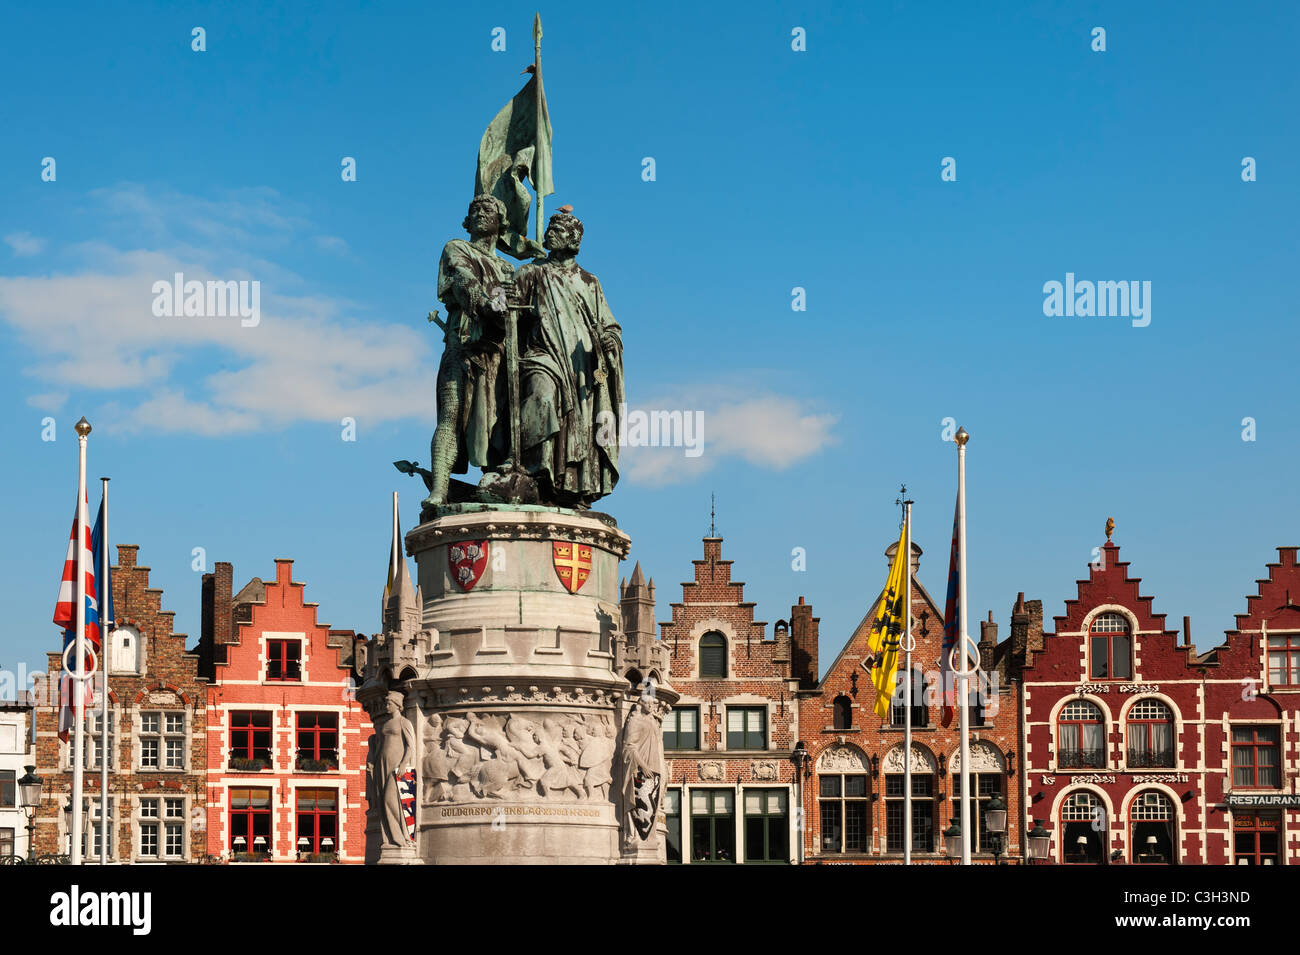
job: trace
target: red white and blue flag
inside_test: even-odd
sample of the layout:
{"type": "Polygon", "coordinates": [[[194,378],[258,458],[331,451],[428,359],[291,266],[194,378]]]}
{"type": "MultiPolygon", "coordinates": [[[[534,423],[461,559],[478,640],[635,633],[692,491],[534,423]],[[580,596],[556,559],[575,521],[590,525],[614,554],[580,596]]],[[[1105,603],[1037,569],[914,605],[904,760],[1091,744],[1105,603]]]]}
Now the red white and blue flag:
{"type": "Polygon", "coordinates": [[[402,772],[397,770],[394,774],[398,784],[398,788],[404,819],[409,840],[414,842],[416,838],[415,804],[416,800],[416,774],[413,768],[402,772]]]}
{"type": "Polygon", "coordinates": [[[956,675],[953,666],[954,651],[959,641],[959,609],[958,605],[959,583],[959,513],[955,507],[950,557],[950,567],[946,599],[940,667],[943,702],[941,713],[941,723],[945,728],[951,725],[956,695],[955,689],[956,675]]]}
{"type": "MultiPolygon", "coordinates": [[[[87,520],[88,501],[84,498],[79,502],[80,513],[74,516],[53,623],[63,628],[64,668],[60,683],[61,711],[59,725],[59,738],[66,742],[75,717],[74,683],[66,667],[75,662],[67,659],[67,651],[76,641],[75,597],[77,573],[82,573],[85,587],[85,646],[87,653],[83,664],[87,673],[92,665],[91,653],[99,660],[101,646],[98,607],[96,595],[96,567],[93,555],[92,531],[87,520]],[[85,529],[79,548],[76,534],[79,518],[85,529]]],[[[88,709],[93,703],[92,681],[84,680],[85,705],[88,709]]]]}

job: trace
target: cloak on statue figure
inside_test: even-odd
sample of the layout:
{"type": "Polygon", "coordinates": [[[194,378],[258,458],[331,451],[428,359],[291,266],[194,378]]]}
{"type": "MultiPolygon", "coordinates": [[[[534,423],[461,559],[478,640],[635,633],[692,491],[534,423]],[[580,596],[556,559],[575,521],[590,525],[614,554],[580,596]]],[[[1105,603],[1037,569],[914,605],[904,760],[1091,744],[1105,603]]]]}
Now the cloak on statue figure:
{"type": "Polygon", "coordinates": [[[625,399],[621,331],[610,311],[598,278],[578,266],[575,259],[584,229],[577,217],[561,212],[551,218],[544,240],[550,255],[545,261],[522,267],[516,274],[516,295],[527,308],[521,328],[520,374],[522,383],[521,436],[523,467],[538,481],[543,495],[560,505],[584,508],[612,491],[618,480],[618,438],[625,399]]]}

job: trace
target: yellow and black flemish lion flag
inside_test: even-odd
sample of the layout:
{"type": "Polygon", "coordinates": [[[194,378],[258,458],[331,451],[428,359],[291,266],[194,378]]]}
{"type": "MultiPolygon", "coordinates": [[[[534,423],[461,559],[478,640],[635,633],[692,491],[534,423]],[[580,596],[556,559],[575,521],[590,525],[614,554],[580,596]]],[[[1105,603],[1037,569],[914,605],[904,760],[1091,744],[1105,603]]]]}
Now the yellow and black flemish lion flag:
{"type": "Polygon", "coordinates": [[[907,556],[905,552],[905,531],[901,533],[884,591],[881,596],[868,644],[872,660],[871,679],[877,691],[875,711],[882,719],[887,718],[894,693],[901,637],[904,629],[905,574],[907,566],[907,556]]]}

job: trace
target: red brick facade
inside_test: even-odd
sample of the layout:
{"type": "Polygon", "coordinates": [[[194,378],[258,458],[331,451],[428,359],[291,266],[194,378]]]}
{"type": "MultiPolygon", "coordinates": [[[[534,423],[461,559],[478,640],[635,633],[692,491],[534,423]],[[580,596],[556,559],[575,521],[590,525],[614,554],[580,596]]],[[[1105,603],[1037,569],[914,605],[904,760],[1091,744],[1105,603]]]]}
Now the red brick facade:
{"type": "Polygon", "coordinates": [[[1300,725],[1300,613],[1289,594],[1300,595],[1296,548],[1284,548],[1223,645],[1201,655],[1164,622],[1119,557],[1119,547],[1108,541],[1051,632],[1025,649],[1023,692],[1025,739],[1024,783],[1030,796],[1023,823],[1038,819],[1052,833],[1051,860],[1061,863],[1295,864],[1300,862],[1297,729],[1300,725]],[[1276,648],[1272,677],[1265,643],[1265,628],[1276,648]]]}
{"type": "MultiPolygon", "coordinates": [[[[803,776],[804,861],[808,863],[864,863],[902,860],[903,822],[903,723],[881,718],[875,712],[876,691],[864,662],[880,596],[876,595],[865,615],[814,690],[800,695],[799,724],[807,755],[803,776]]],[[[913,863],[932,862],[943,857],[942,833],[959,811],[955,795],[959,790],[959,716],[954,712],[949,728],[942,726],[939,668],[943,630],[943,612],[916,577],[920,548],[913,544],[912,609],[917,702],[913,709],[913,863]]],[[[996,624],[982,626],[981,659],[985,671],[991,674],[981,722],[972,722],[971,765],[972,793],[989,795],[996,791],[1009,806],[1008,818],[1016,820],[1020,798],[1015,775],[1018,742],[1016,700],[996,645],[996,624]]],[[[973,860],[992,861],[992,842],[985,836],[985,851],[979,851],[979,818],[972,831],[973,860]]],[[[1013,858],[1021,852],[1021,834],[1011,831],[999,848],[1013,858]]],[[[883,562],[879,569],[882,580],[888,567],[883,562]]],[[[890,559],[897,544],[885,552],[890,559]]],[[[972,800],[972,819],[978,815],[972,800]]]]}
{"type": "Polygon", "coordinates": [[[365,851],[365,755],[372,724],[354,697],[353,652],[357,637],[350,631],[331,630],[316,620],[317,604],[304,602],[304,584],[292,581],[292,560],[276,560],[276,580],[264,584],[258,577],[232,596],[232,566],[221,562],[204,581],[204,634],[200,652],[212,679],[206,714],[207,753],[207,850],[211,855],[243,861],[324,861],[363,862],[365,851]]]}
{"type": "MultiPolygon", "coordinates": [[[[162,591],[149,587],[149,568],[137,564],[138,546],[119,545],[117,565],[111,568],[117,628],[108,640],[110,753],[109,794],[112,804],[109,832],[110,862],[198,861],[207,852],[203,779],[206,771],[206,739],[202,731],[207,688],[199,675],[197,654],[186,649],[186,634],[173,632],[173,612],[161,609],[162,591]]],[[[68,816],[63,810],[71,791],[71,744],[58,740],[58,675],[61,671],[61,653],[52,650],[48,658],[54,691],[37,711],[37,771],[46,779],[45,802],[36,815],[37,854],[69,853],[68,816]]],[[[97,760],[90,759],[84,775],[84,793],[94,820],[99,815],[100,777],[97,760]]],[[[94,836],[86,840],[86,859],[99,859],[94,836]]],[[[97,687],[94,714],[88,722],[93,725],[99,711],[97,687]]]]}
{"type": "MultiPolygon", "coordinates": [[[[693,863],[792,862],[796,819],[795,774],[790,755],[798,735],[797,679],[792,676],[792,638],[789,626],[782,620],[769,638],[765,622],[754,620],[754,603],[744,600],[743,583],[732,580],[732,561],[721,558],[722,538],[704,538],[704,559],[694,561],[693,579],[682,584],[682,600],[671,604],[672,620],[659,626],[670,664],[669,682],[682,697],[665,725],[665,743],[669,772],[668,806],[670,860],[693,863]]],[[[816,646],[815,621],[811,646],[816,646]]]]}

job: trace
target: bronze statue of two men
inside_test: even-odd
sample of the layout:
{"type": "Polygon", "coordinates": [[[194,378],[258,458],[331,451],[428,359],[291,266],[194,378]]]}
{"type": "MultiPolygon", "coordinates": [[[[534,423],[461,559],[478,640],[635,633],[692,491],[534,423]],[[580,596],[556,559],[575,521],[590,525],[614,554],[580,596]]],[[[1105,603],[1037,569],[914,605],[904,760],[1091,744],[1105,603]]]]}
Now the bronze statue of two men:
{"type": "Polygon", "coordinates": [[[517,269],[495,253],[506,227],[506,210],[500,199],[484,193],[471,201],[464,225],[470,239],[455,239],[446,244],[439,265],[437,295],[446,307],[445,344],[437,379],[438,419],[431,446],[430,493],[426,507],[448,503],[452,474],[465,473],[471,464],[484,470],[478,499],[537,503],[583,509],[613,490],[618,478],[618,448],[619,420],[625,398],[621,330],[607,306],[599,280],[576,264],[583,233],[582,221],[565,210],[550,217],[543,244],[549,255],[517,269]]]}

